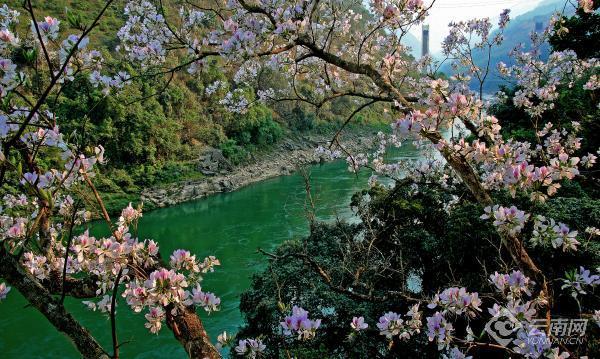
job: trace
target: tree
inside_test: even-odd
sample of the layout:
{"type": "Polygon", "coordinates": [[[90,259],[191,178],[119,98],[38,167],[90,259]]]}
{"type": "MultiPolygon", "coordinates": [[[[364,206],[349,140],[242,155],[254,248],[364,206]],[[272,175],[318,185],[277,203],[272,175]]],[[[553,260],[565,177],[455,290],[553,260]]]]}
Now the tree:
{"type": "MultiPolygon", "coordinates": [[[[194,307],[199,303],[208,311],[217,309],[220,300],[212,294],[201,290],[202,275],[220,263],[215,257],[208,257],[202,262],[185,250],[175,251],[168,262],[162,259],[155,241],[138,241],[133,231],[142,212],[129,205],[116,222],[112,221],[92,181],[94,166],[104,162],[104,148],[100,145],[91,147],[85,132],[69,138],[61,133],[56,113],[60,94],[81,86],[73,80],[81,73],[89,76],[93,86],[109,91],[122,89],[132,79],[126,72],[112,73],[103,67],[102,55],[97,51],[88,49],[90,33],[96,28],[113,1],[107,0],[90,23],[85,24],[72,17],[66,23],[79,32],[65,37],[60,34],[61,21],[48,16],[41,20],[29,0],[23,5],[31,23],[31,32],[21,36],[16,32],[20,14],[4,5],[0,10],[2,69],[1,93],[2,111],[0,122],[2,137],[0,180],[3,189],[2,236],[0,252],[0,276],[14,287],[60,331],[69,337],[85,358],[119,357],[119,344],[115,326],[115,299],[122,293],[135,311],[148,309],[146,326],[155,333],[164,321],[192,357],[219,357],[218,352],[210,342],[194,307]],[[113,340],[112,355],[108,353],[64,307],[63,300],[67,296],[90,299],[88,305],[109,315],[113,340]],[[96,239],[86,233],[74,235],[74,227],[90,219],[89,209],[97,208],[113,233],[110,237],[96,239]]],[[[10,289],[2,282],[0,297],[4,298],[10,289]]]]}
{"type": "Polygon", "coordinates": [[[575,51],[580,58],[598,58],[600,55],[600,48],[595,40],[600,34],[600,17],[595,11],[600,7],[600,3],[588,2],[592,5],[583,6],[579,8],[574,16],[569,17],[561,16],[555,24],[554,32],[549,39],[549,41],[553,48],[558,51],[571,50],[575,51]]]}
{"type": "MultiPolygon", "coordinates": [[[[240,308],[246,319],[246,324],[238,334],[238,338],[261,337],[266,346],[266,357],[283,357],[287,351],[301,357],[319,356],[332,357],[396,357],[425,358],[436,357],[437,348],[428,345],[426,333],[414,334],[410,341],[394,336],[391,341],[384,340],[375,323],[386,312],[404,313],[407,307],[421,302],[425,298],[433,298],[450,283],[455,287],[464,288],[480,293],[482,307],[493,306],[495,288],[487,276],[495,272],[511,272],[511,260],[500,246],[500,240],[493,227],[479,218],[483,209],[473,201],[464,200],[464,189],[460,186],[441,187],[436,184],[415,180],[405,180],[388,189],[378,185],[355,195],[351,206],[358,209],[361,221],[357,223],[315,223],[308,238],[285,242],[272,253],[267,253],[268,267],[254,277],[252,286],[242,297],[240,308]],[[302,304],[303,308],[321,318],[324,324],[315,338],[307,342],[283,336],[277,326],[289,309],[289,303],[302,304]],[[356,317],[362,317],[367,327],[357,331],[350,325],[356,317]]],[[[551,199],[544,205],[525,208],[535,216],[542,215],[567,225],[570,229],[583,229],[600,224],[600,202],[574,191],[551,199]],[[578,211],[586,215],[573,216],[578,211]]],[[[548,278],[561,284],[564,273],[578,266],[595,267],[600,259],[600,245],[595,241],[577,251],[557,256],[555,249],[547,245],[529,246],[529,251],[541,265],[548,278]]],[[[486,315],[478,315],[465,320],[459,319],[453,322],[456,337],[469,330],[477,335],[485,332],[486,315]]],[[[568,346],[572,356],[584,353],[594,357],[598,338],[594,337],[595,331],[592,327],[585,344],[568,346]]],[[[554,315],[569,317],[577,304],[571,296],[560,296],[553,308],[554,315]]],[[[504,358],[505,352],[482,346],[473,346],[467,354],[477,357],[504,358]]],[[[519,206],[524,207],[529,200],[520,197],[519,206]]],[[[495,201],[510,201],[510,197],[498,196],[495,201]]],[[[586,307],[592,298],[579,298],[586,307]]]]}

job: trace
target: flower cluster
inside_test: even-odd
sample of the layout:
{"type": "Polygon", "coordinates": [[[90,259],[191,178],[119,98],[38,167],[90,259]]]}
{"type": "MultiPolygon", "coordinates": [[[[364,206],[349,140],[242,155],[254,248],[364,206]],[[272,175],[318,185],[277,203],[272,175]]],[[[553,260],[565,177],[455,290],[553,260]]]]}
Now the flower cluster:
{"type": "Polygon", "coordinates": [[[134,0],[127,3],[124,10],[127,20],[124,26],[117,33],[120,43],[116,50],[122,50],[132,59],[146,65],[162,63],[165,59],[166,53],[166,46],[173,35],[167,26],[164,18],[150,1],[142,0],[134,0]]]}
{"type": "Polygon", "coordinates": [[[197,279],[193,277],[187,277],[183,274],[179,273],[172,269],[161,268],[150,273],[148,279],[142,282],[136,279],[126,284],[126,288],[122,295],[126,298],[127,303],[134,311],[139,312],[148,306],[149,312],[145,317],[154,319],[147,324],[148,328],[154,333],[160,329],[160,321],[165,317],[161,315],[155,315],[158,313],[156,308],[164,308],[170,305],[186,305],[184,306],[199,305],[209,312],[219,310],[220,299],[212,293],[207,292],[203,292],[199,284],[189,292],[189,288],[188,278],[197,279]]]}
{"type": "Polygon", "coordinates": [[[551,347],[551,343],[544,332],[539,329],[535,322],[538,306],[545,303],[545,299],[541,297],[533,300],[525,300],[523,294],[530,296],[530,286],[532,282],[518,271],[513,271],[510,275],[494,273],[490,278],[492,282],[507,301],[504,305],[495,304],[487,311],[495,318],[501,319],[504,324],[504,330],[511,328],[508,332],[503,334],[503,338],[507,339],[512,345],[510,349],[528,358],[538,358],[543,356],[550,358],[567,358],[569,354],[565,352],[561,353],[559,349],[551,347]],[[507,320],[509,324],[505,323],[507,320]]]}
{"type": "Polygon", "coordinates": [[[295,306],[292,309],[292,315],[285,317],[283,322],[279,323],[283,329],[283,332],[285,336],[297,335],[298,339],[305,340],[313,338],[316,334],[316,330],[320,327],[321,319],[311,320],[308,317],[308,312],[302,308],[295,306]]]}
{"type": "Polygon", "coordinates": [[[387,339],[392,339],[397,336],[399,339],[406,340],[410,339],[414,335],[420,333],[422,325],[421,318],[422,314],[419,310],[419,305],[417,304],[412,307],[405,315],[405,319],[402,319],[401,315],[393,312],[389,312],[380,317],[377,326],[381,335],[384,335],[387,339]]]}
{"type": "Polygon", "coordinates": [[[356,332],[359,332],[368,328],[369,325],[364,321],[364,317],[360,316],[362,317],[353,317],[353,318],[350,324],[351,328],[356,332]]]}
{"type": "Polygon", "coordinates": [[[529,358],[539,358],[551,347],[550,342],[547,337],[546,333],[534,327],[525,327],[525,328],[517,332],[517,337],[514,341],[515,346],[514,348],[515,352],[529,358]]]}
{"type": "Polygon", "coordinates": [[[574,52],[570,50],[552,52],[547,61],[541,61],[539,48],[550,34],[550,30],[548,29],[541,34],[532,34],[532,39],[535,51],[520,51],[516,49],[512,51],[516,64],[510,68],[501,63],[499,67],[499,72],[504,75],[515,79],[520,90],[517,91],[513,100],[515,106],[522,108],[533,117],[541,117],[544,112],[554,108],[554,102],[558,99],[560,85],[564,84],[571,86],[574,81],[586,75],[588,69],[596,67],[598,60],[594,59],[588,60],[580,60],[574,52]]]}
{"type": "Polygon", "coordinates": [[[170,266],[177,270],[186,270],[196,272],[200,271],[195,255],[191,255],[190,251],[179,249],[174,251],[170,257],[170,266]]]}
{"type": "Polygon", "coordinates": [[[90,310],[95,311],[97,310],[103,313],[110,313],[112,309],[112,296],[108,295],[104,295],[101,300],[97,302],[89,301],[83,301],[82,303],[87,306],[90,310]]]}
{"type": "Polygon", "coordinates": [[[452,334],[454,330],[453,325],[447,321],[442,313],[437,312],[432,316],[426,318],[427,322],[427,333],[429,341],[435,341],[437,345],[439,350],[443,349],[448,347],[452,339],[452,334]]]}
{"type": "MultiPolygon", "coordinates": [[[[142,216],[141,209],[134,209],[130,202],[127,207],[123,209],[117,223],[120,228],[127,227],[137,222],[142,216]]],[[[123,231],[123,229],[120,230],[123,231]]]]}
{"type": "Polygon", "coordinates": [[[579,268],[579,271],[574,271],[566,273],[566,277],[563,281],[561,289],[565,290],[569,290],[572,296],[576,297],[579,295],[585,295],[590,287],[594,287],[600,284],[600,268],[596,269],[597,274],[592,274],[590,270],[585,268],[583,266],[579,268]]]}
{"type": "Polygon", "coordinates": [[[490,281],[496,288],[499,292],[509,297],[515,298],[519,298],[523,294],[532,295],[530,290],[533,282],[520,271],[514,271],[509,274],[500,274],[496,272],[490,276],[490,281]]]}
{"type": "MultiPolygon", "coordinates": [[[[95,278],[98,289],[96,294],[104,296],[99,302],[89,301],[85,303],[90,309],[106,312],[110,311],[110,296],[105,293],[113,290],[115,277],[121,275],[121,283],[125,283],[125,289],[122,294],[129,306],[136,312],[141,312],[144,308],[148,308],[146,327],[154,334],[160,330],[166,307],[171,305],[175,308],[179,305],[199,305],[209,312],[218,310],[221,300],[212,293],[203,292],[199,284],[202,279],[202,274],[212,270],[219,262],[215,257],[209,257],[200,262],[187,251],[177,250],[171,256],[172,269],[158,268],[150,272],[147,278],[140,277],[136,272],[141,268],[157,268],[159,246],[152,240],[139,241],[128,232],[128,226],[141,218],[141,212],[130,205],[124,209],[118,222],[119,227],[115,232],[116,236],[98,239],[90,235],[87,231],[73,238],[67,265],[67,273],[85,273],[95,278]],[[196,287],[188,290],[191,282],[196,287]],[[134,274],[130,273],[131,268],[135,269],[134,274]]],[[[50,271],[61,269],[64,262],[48,263],[45,257],[26,252],[23,257],[23,265],[33,275],[42,280],[48,278],[50,271]]]]}
{"type": "Polygon", "coordinates": [[[90,74],[89,78],[91,83],[94,87],[101,88],[103,94],[108,95],[112,89],[121,89],[128,83],[129,83],[131,78],[129,74],[123,71],[119,71],[116,75],[112,76],[102,75],[97,69],[90,74]]]}
{"type": "Polygon", "coordinates": [[[204,308],[206,312],[218,311],[221,300],[212,293],[208,292],[203,292],[200,286],[195,287],[197,288],[193,288],[191,294],[189,292],[187,293],[188,297],[184,303],[184,304],[189,305],[194,304],[199,305],[204,308]]]}
{"type": "Polygon", "coordinates": [[[499,228],[499,230],[510,235],[515,235],[521,232],[524,227],[525,223],[529,217],[529,214],[525,214],[525,212],[520,210],[514,206],[506,207],[496,205],[492,207],[489,206],[484,209],[485,213],[479,218],[484,219],[494,219],[493,225],[499,228]]]}
{"type": "Polygon", "coordinates": [[[433,309],[439,307],[443,309],[443,314],[449,312],[458,315],[466,314],[470,317],[474,317],[479,312],[481,312],[480,306],[481,302],[477,292],[470,293],[466,291],[466,288],[450,287],[452,288],[445,289],[441,294],[436,294],[432,302],[428,306],[428,308],[433,309]]]}
{"type": "Polygon", "coordinates": [[[322,158],[328,160],[332,160],[340,158],[342,154],[340,150],[334,149],[333,150],[326,147],[320,146],[315,149],[315,154],[318,158],[322,158]]]}
{"type": "Polygon", "coordinates": [[[159,332],[162,326],[162,323],[165,318],[165,311],[159,306],[151,307],[145,317],[146,321],[145,326],[151,333],[156,334],[159,332]]]}
{"type": "MultiPolygon", "coordinates": [[[[40,34],[45,43],[48,39],[52,40],[56,40],[59,35],[59,29],[60,21],[57,19],[50,16],[46,16],[42,22],[37,22],[37,29],[39,29],[40,34]]],[[[36,33],[36,24],[32,23],[32,33],[36,33]]]]}
{"type": "Polygon", "coordinates": [[[592,13],[594,10],[594,4],[593,0],[579,0],[579,5],[583,12],[588,13],[592,13]]]}
{"type": "Polygon", "coordinates": [[[578,231],[570,231],[569,227],[563,223],[555,223],[554,219],[550,218],[549,220],[542,216],[537,216],[534,222],[534,229],[532,234],[531,241],[534,245],[540,245],[544,246],[549,245],[553,248],[562,248],[563,251],[567,251],[571,250],[575,251],[580,243],[576,238],[577,238],[578,231]]]}
{"type": "Polygon", "coordinates": [[[246,357],[247,358],[254,359],[260,357],[266,348],[261,339],[244,339],[239,341],[237,346],[234,348],[237,355],[246,357]]]}

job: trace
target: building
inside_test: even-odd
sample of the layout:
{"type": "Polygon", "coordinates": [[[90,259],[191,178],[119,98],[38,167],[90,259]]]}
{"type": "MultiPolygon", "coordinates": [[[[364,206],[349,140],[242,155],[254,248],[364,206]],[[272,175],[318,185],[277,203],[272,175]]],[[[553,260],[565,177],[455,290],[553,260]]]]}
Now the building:
{"type": "Polygon", "coordinates": [[[429,53],[429,25],[423,25],[422,30],[422,56],[427,56],[429,53]]]}

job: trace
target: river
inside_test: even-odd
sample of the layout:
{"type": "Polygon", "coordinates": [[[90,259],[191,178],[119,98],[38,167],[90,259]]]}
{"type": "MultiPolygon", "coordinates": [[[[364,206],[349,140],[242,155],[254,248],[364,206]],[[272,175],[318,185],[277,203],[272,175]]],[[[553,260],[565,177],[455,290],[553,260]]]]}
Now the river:
{"type": "MultiPolygon", "coordinates": [[[[207,274],[202,288],[221,297],[221,310],[212,314],[200,313],[212,340],[224,330],[234,334],[243,321],[238,308],[240,294],[249,287],[252,275],[264,268],[267,261],[263,255],[255,253],[258,247],[271,250],[284,241],[304,236],[309,232],[305,212],[305,194],[303,178],[298,173],[256,183],[234,192],[215,195],[203,199],[145,213],[139,224],[139,237],[157,240],[164,255],[178,248],[188,249],[201,259],[214,254],[222,263],[214,273],[207,274]]],[[[14,288],[0,305],[0,358],[79,358],[78,353],[66,337],[55,330],[39,312],[32,308],[27,308],[25,299],[14,288]]],[[[317,209],[316,213],[319,220],[330,221],[337,218],[348,219],[353,216],[348,204],[352,194],[366,186],[369,173],[362,172],[356,176],[348,172],[344,161],[310,166],[312,193],[317,209]]],[[[120,342],[126,342],[120,349],[122,358],[186,358],[185,353],[166,325],[158,335],[151,335],[145,327],[143,313],[134,314],[120,297],[121,302],[117,309],[117,327],[120,342]]],[[[84,326],[89,329],[105,348],[111,348],[110,323],[105,315],[85,309],[80,300],[67,299],[66,306],[84,326]]],[[[401,148],[400,157],[416,157],[418,152],[409,146],[401,148]]],[[[96,233],[101,228],[91,228],[96,233]]],[[[91,226],[102,226],[96,222],[91,226]]]]}

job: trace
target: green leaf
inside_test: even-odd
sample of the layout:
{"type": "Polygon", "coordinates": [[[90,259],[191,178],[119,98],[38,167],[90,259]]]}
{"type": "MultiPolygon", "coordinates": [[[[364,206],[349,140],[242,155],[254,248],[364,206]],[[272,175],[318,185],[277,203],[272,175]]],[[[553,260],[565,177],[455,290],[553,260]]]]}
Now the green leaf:
{"type": "Polygon", "coordinates": [[[84,31],[85,29],[84,23],[80,14],[66,8],[65,11],[66,11],[66,15],[67,21],[72,28],[78,29],[84,31]]]}

